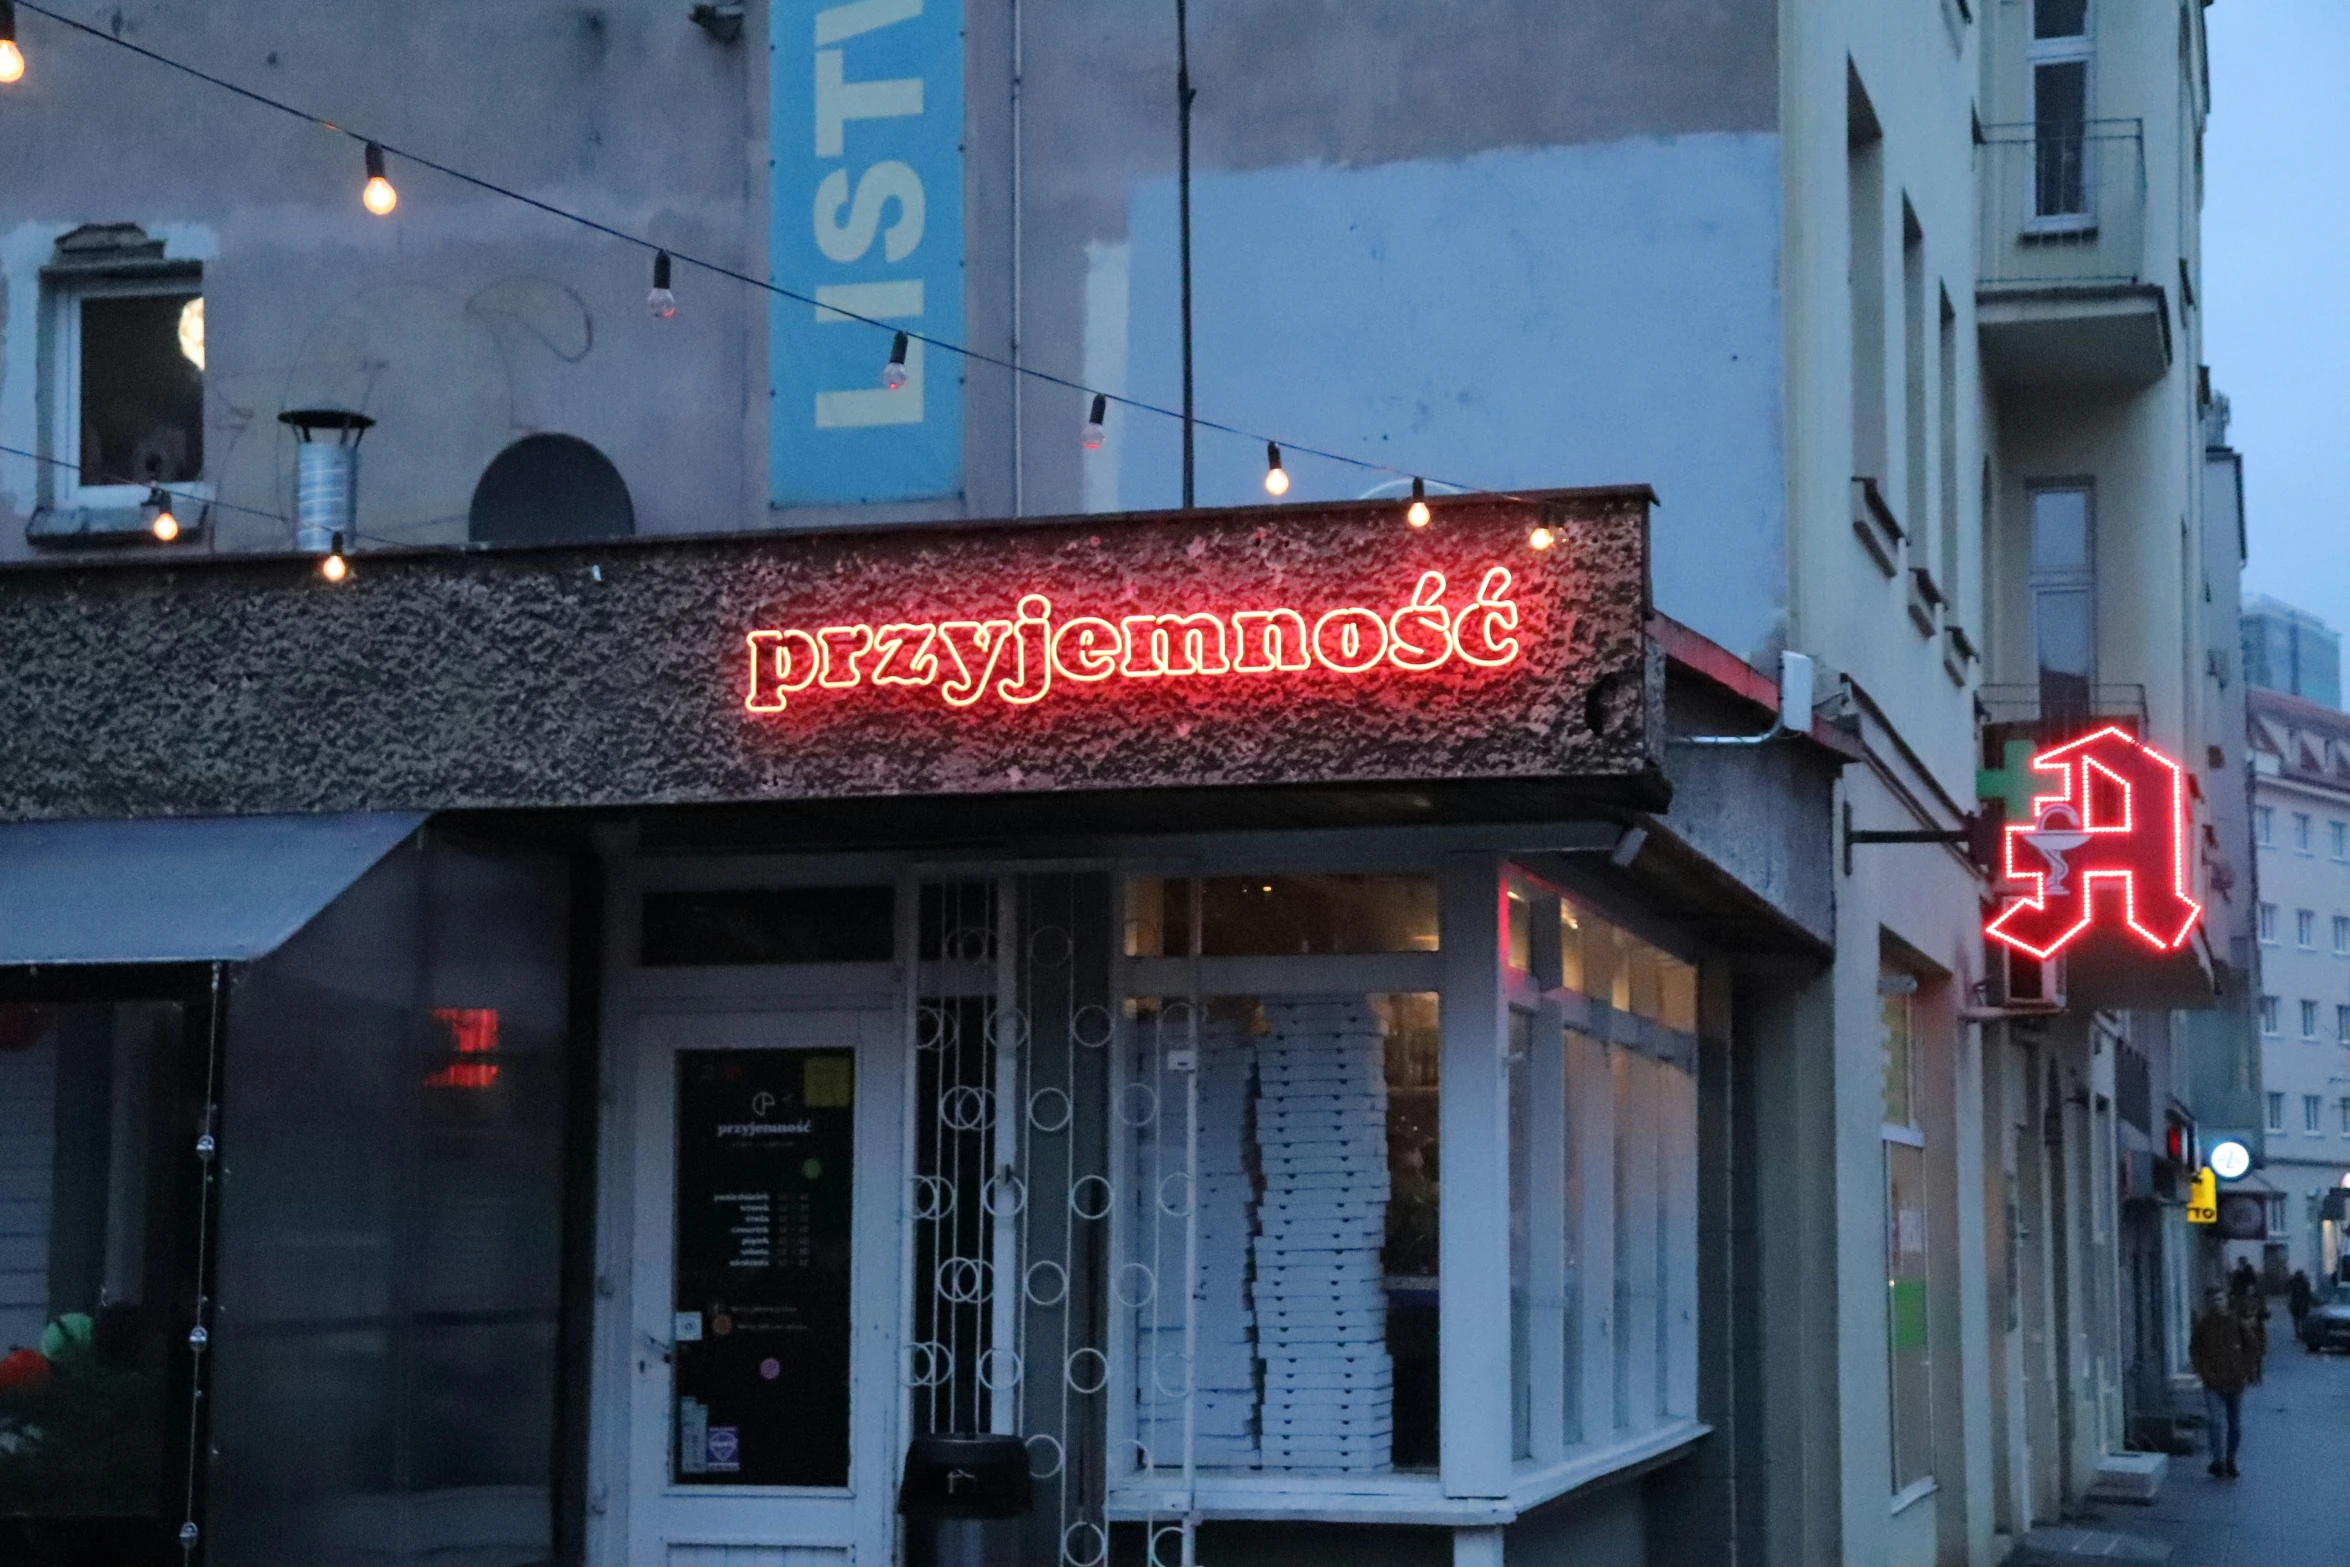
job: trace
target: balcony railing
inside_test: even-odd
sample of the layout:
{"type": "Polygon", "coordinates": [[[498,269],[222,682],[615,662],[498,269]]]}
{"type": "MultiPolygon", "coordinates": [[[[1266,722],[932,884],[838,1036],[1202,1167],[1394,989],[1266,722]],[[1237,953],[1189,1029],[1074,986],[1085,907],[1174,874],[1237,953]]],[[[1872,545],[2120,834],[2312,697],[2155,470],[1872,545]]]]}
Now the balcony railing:
{"type": "Polygon", "coordinates": [[[2147,722],[2146,690],[2143,684],[2121,683],[2088,685],[2060,677],[2035,684],[1988,684],[1978,687],[1977,698],[1986,727],[2016,736],[2026,732],[2037,742],[2062,742],[2104,722],[2117,723],[2134,734],[2144,734],[2147,722]]]}
{"type": "Polygon", "coordinates": [[[2141,121],[2131,119],[1985,127],[1980,166],[1982,209],[1978,281],[1986,287],[2039,287],[2128,284],[2139,281],[2144,268],[2146,179],[2141,121]]]}

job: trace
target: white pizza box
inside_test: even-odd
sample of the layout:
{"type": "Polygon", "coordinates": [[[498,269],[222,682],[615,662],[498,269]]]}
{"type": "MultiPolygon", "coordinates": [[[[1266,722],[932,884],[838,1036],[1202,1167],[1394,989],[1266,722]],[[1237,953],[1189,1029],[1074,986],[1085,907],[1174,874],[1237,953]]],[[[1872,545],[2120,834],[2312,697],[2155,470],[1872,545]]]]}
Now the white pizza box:
{"type": "Polygon", "coordinates": [[[1257,1433],[1261,1439],[1292,1450],[1302,1441],[1325,1439],[1376,1441],[1392,1438],[1393,1424],[1390,1412],[1383,1406],[1373,1410],[1367,1409],[1359,1415],[1313,1413],[1301,1411],[1276,1413],[1268,1407],[1263,1428],[1257,1433]]]}
{"type": "Polygon", "coordinates": [[[1293,1369],[1287,1362],[1267,1365],[1264,1398],[1269,1406],[1277,1400],[1290,1408],[1321,1399],[1393,1393],[1393,1376],[1391,1368],[1348,1370],[1293,1369]]]}

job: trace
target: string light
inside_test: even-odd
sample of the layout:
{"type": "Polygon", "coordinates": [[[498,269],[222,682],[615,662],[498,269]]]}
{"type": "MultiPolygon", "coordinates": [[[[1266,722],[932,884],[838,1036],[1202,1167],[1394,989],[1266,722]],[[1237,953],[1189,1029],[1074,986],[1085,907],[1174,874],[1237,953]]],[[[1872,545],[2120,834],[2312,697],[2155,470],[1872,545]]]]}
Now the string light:
{"type": "Polygon", "coordinates": [[[909,338],[907,332],[897,331],[895,335],[889,359],[883,373],[883,385],[890,391],[900,390],[907,384],[909,377],[906,363],[909,347],[909,338]]]}
{"type": "Polygon", "coordinates": [[[329,553],[320,559],[319,569],[321,576],[330,583],[339,583],[345,580],[349,574],[349,566],[346,558],[343,534],[339,531],[333,534],[329,553]]]}
{"type": "Polygon", "coordinates": [[[1406,512],[1406,521],[1412,528],[1425,528],[1431,520],[1431,513],[1425,498],[1425,480],[1416,476],[1412,481],[1411,500],[1406,512]]]}
{"type": "Polygon", "coordinates": [[[655,253],[652,286],[647,298],[648,310],[656,320],[667,320],[676,314],[677,303],[671,288],[672,260],[668,252],[664,250],[655,253]]]}
{"type": "Polygon", "coordinates": [[[380,145],[371,141],[365,144],[365,165],[367,178],[362,190],[362,201],[369,211],[379,216],[389,215],[397,205],[398,195],[385,173],[385,153],[380,145]]]}
{"type": "Polygon", "coordinates": [[[0,85],[14,84],[22,78],[25,68],[24,58],[16,40],[14,0],[0,0],[0,85]]]}
{"type": "Polygon", "coordinates": [[[1290,487],[1290,479],[1284,468],[1278,443],[1268,442],[1268,467],[1263,481],[1265,490],[1276,497],[1286,494],[1290,487]]]}
{"type": "Polygon", "coordinates": [[[168,543],[178,539],[182,528],[172,511],[169,494],[158,486],[151,489],[146,505],[154,509],[149,526],[152,534],[158,541],[168,543]]]}
{"type": "Polygon", "coordinates": [[[1539,526],[1531,531],[1528,537],[1528,546],[1537,551],[1549,550],[1555,543],[1555,536],[1550,528],[1539,526]]]}
{"type": "Polygon", "coordinates": [[[1099,449],[1106,439],[1107,395],[1097,393],[1093,397],[1088,418],[1082,428],[1081,437],[1083,446],[1088,449],[1099,449]]]}
{"type": "MultiPolygon", "coordinates": [[[[387,148],[329,118],[188,63],[33,0],[21,0],[25,8],[61,26],[238,97],[332,133],[363,141],[368,153],[369,179],[362,196],[370,211],[385,216],[397,205],[397,193],[382,169],[387,148]]],[[[506,199],[569,223],[652,252],[660,249],[642,236],[403,147],[401,157],[480,191],[506,199]]],[[[885,324],[788,286],[707,259],[687,256],[689,264],[748,287],[827,311],[827,315],[879,327],[885,324]]],[[[973,363],[991,366],[1042,383],[1102,396],[1071,378],[941,338],[922,335],[920,341],[973,363]]],[[[1293,448],[1355,469],[1404,477],[1395,467],[1345,452],[1293,444],[1293,448]]],[[[1131,397],[1115,396],[1117,403],[1168,419],[1185,417],[1172,408],[1131,397]]],[[[1236,425],[1208,418],[1194,419],[1197,428],[1248,439],[1262,438],[1236,425]]],[[[1449,484],[1451,491],[1518,498],[1514,492],[1449,484]]],[[[903,386],[903,362],[893,351],[894,372],[885,372],[885,385],[903,386]]],[[[12,12],[18,0],[0,0],[0,13],[12,12]]],[[[911,335],[899,331],[897,341],[906,343],[911,335]]],[[[1273,493],[1285,493],[1287,477],[1273,493]]]]}

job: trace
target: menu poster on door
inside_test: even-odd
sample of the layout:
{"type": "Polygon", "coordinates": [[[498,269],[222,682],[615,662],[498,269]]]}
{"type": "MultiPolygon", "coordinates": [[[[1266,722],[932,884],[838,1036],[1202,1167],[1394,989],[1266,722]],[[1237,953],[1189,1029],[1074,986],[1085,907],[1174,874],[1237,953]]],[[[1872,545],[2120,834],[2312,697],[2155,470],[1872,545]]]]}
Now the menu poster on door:
{"type": "Polygon", "coordinates": [[[678,1054],[673,1476],[680,1484],[839,1487],[849,1475],[850,1281],[854,1091],[853,1057],[845,1051],[721,1050],[678,1054]]]}

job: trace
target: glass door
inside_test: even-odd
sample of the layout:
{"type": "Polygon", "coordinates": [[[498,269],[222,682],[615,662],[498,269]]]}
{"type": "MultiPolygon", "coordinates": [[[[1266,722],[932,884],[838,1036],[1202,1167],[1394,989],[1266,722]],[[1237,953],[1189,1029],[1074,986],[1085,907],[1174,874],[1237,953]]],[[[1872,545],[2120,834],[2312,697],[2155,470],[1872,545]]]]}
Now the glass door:
{"type": "Polygon", "coordinates": [[[799,1004],[767,1013],[646,1013],[637,1019],[638,1113],[632,1323],[630,1562],[829,1567],[888,1562],[894,1494],[898,1215],[902,1021],[887,1009],[799,1004]]]}

